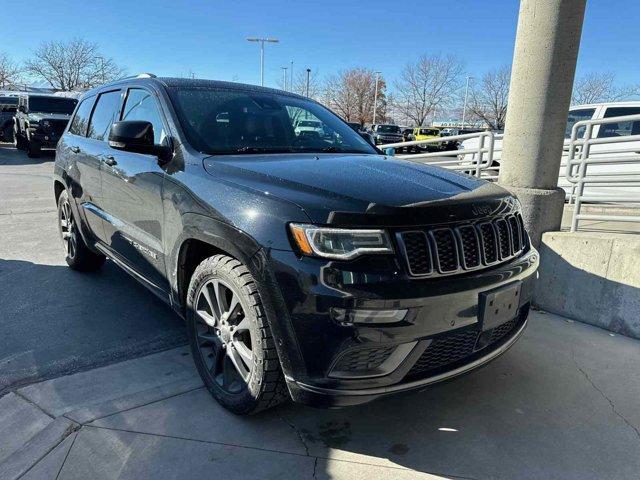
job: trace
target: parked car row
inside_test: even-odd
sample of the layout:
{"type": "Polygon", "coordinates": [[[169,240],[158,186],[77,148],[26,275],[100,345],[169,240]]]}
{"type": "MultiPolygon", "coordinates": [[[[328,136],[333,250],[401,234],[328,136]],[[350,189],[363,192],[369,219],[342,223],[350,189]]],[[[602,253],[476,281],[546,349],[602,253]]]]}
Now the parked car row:
{"type": "Polygon", "coordinates": [[[17,149],[26,151],[29,157],[38,157],[42,150],[55,148],[67,125],[77,103],[76,99],[50,95],[34,94],[24,94],[16,97],[0,97],[0,140],[7,142],[13,142],[17,149]]]}

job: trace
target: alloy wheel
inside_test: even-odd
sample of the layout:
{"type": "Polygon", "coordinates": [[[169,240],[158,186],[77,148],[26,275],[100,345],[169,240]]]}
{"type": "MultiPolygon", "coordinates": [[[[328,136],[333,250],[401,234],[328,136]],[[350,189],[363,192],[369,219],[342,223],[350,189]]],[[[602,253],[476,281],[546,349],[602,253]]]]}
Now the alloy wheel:
{"type": "Polygon", "coordinates": [[[70,258],[74,258],[77,251],[77,230],[69,202],[66,200],[62,202],[59,216],[60,228],[62,239],[66,254],[70,258]]]}
{"type": "Polygon", "coordinates": [[[211,279],[203,285],[198,294],[195,306],[195,332],[199,350],[209,375],[220,388],[229,393],[236,394],[245,390],[255,363],[248,320],[240,300],[240,295],[233,286],[219,279],[211,279]]]}

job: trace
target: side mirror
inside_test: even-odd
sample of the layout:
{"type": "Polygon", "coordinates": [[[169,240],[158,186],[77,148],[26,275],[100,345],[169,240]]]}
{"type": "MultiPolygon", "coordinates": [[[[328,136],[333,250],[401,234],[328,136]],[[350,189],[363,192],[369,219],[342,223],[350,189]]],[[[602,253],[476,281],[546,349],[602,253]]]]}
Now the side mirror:
{"type": "Polygon", "coordinates": [[[153,126],[150,122],[144,121],[121,121],[113,124],[110,129],[109,136],[109,146],[116,149],[138,153],[149,154],[154,154],[154,133],[153,126]]]}
{"type": "Polygon", "coordinates": [[[171,158],[173,151],[171,147],[172,143],[169,141],[162,145],[156,145],[154,142],[154,131],[153,126],[150,122],[144,121],[121,121],[113,124],[110,129],[108,142],[110,147],[116,149],[136,153],[154,155],[158,157],[160,163],[167,163],[171,158]]]}

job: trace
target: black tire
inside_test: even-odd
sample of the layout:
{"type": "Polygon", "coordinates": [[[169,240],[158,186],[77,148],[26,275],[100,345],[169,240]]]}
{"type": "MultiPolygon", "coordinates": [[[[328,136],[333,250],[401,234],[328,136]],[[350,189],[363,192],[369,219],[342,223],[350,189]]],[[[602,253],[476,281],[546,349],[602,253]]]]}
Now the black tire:
{"type": "Polygon", "coordinates": [[[67,191],[63,190],[58,200],[58,225],[59,233],[65,249],[65,260],[69,267],[75,270],[87,272],[98,270],[104,263],[106,259],[104,255],[91,251],[87,246],[78,230],[78,225],[73,213],[67,191]]]}
{"type": "Polygon", "coordinates": [[[14,142],[13,128],[14,127],[10,125],[6,125],[3,131],[3,142],[12,143],[14,142]]]}
{"type": "Polygon", "coordinates": [[[23,150],[24,148],[22,139],[20,134],[18,133],[20,132],[14,132],[14,145],[17,150],[23,150]]]}
{"type": "Polygon", "coordinates": [[[40,147],[33,142],[31,141],[27,141],[26,146],[26,152],[28,157],[31,158],[37,158],[41,155],[41,151],[40,147]]]}
{"type": "Polygon", "coordinates": [[[255,280],[247,268],[235,258],[220,254],[208,258],[199,264],[192,275],[187,295],[187,326],[190,345],[195,364],[205,385],[215,399],[224,407],[236,414],[252,414],[276,406],[289,398],[273,338],[265,313],[255,280]],[[248,364],[243,361],[247,356],[252,359],[248,364]]]}

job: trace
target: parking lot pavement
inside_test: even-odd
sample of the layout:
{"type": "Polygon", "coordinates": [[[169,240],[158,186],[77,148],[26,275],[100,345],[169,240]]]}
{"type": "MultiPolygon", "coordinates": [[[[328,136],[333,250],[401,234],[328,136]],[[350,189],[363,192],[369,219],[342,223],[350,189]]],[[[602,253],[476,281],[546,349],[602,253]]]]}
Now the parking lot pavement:
{"type": "MultiPolygon", "coordinates": [[[[550,314],[532,312],[530,324],[522,339],[507,353],[484,368],[470,374],[416,393],[395,396],[367,405],[337,410],[321,410],[290,404],[250,417],[237,417],[217,405],[198,379],[186,346],[132,360],[35,384],[18,390],[11,402],[22,398],[26,421],[44,423],[46,434],[0,464],[0,478],[43,479],[117,479],[218,477],[231,480],[252,478],[413,479],[457,478],[472,479],[638,479],[640,470],[640,375],[640,342],[550,314]],[[36,406],[55,421],[43,418],[27,406],[36,406]],[[67,435],[59,435],[63,426],[67,435]]],[[[0,418],[0,430],[10,434],[16,427],[15,419],[8,428],[0,418]]]]}
{"type": "Polygon", "coordinates": [[[0,308],[0,396],[9,389],[26,383],[54,377],[183,344],[186,340],[182,322],[168,307],[110,262],[96,274],[81,274],[66,268],[57,229],[51,178],[54,157],[50,154],[38,159],[28,159],[25,154],[3,144],[0,150],[0,308]]]}

